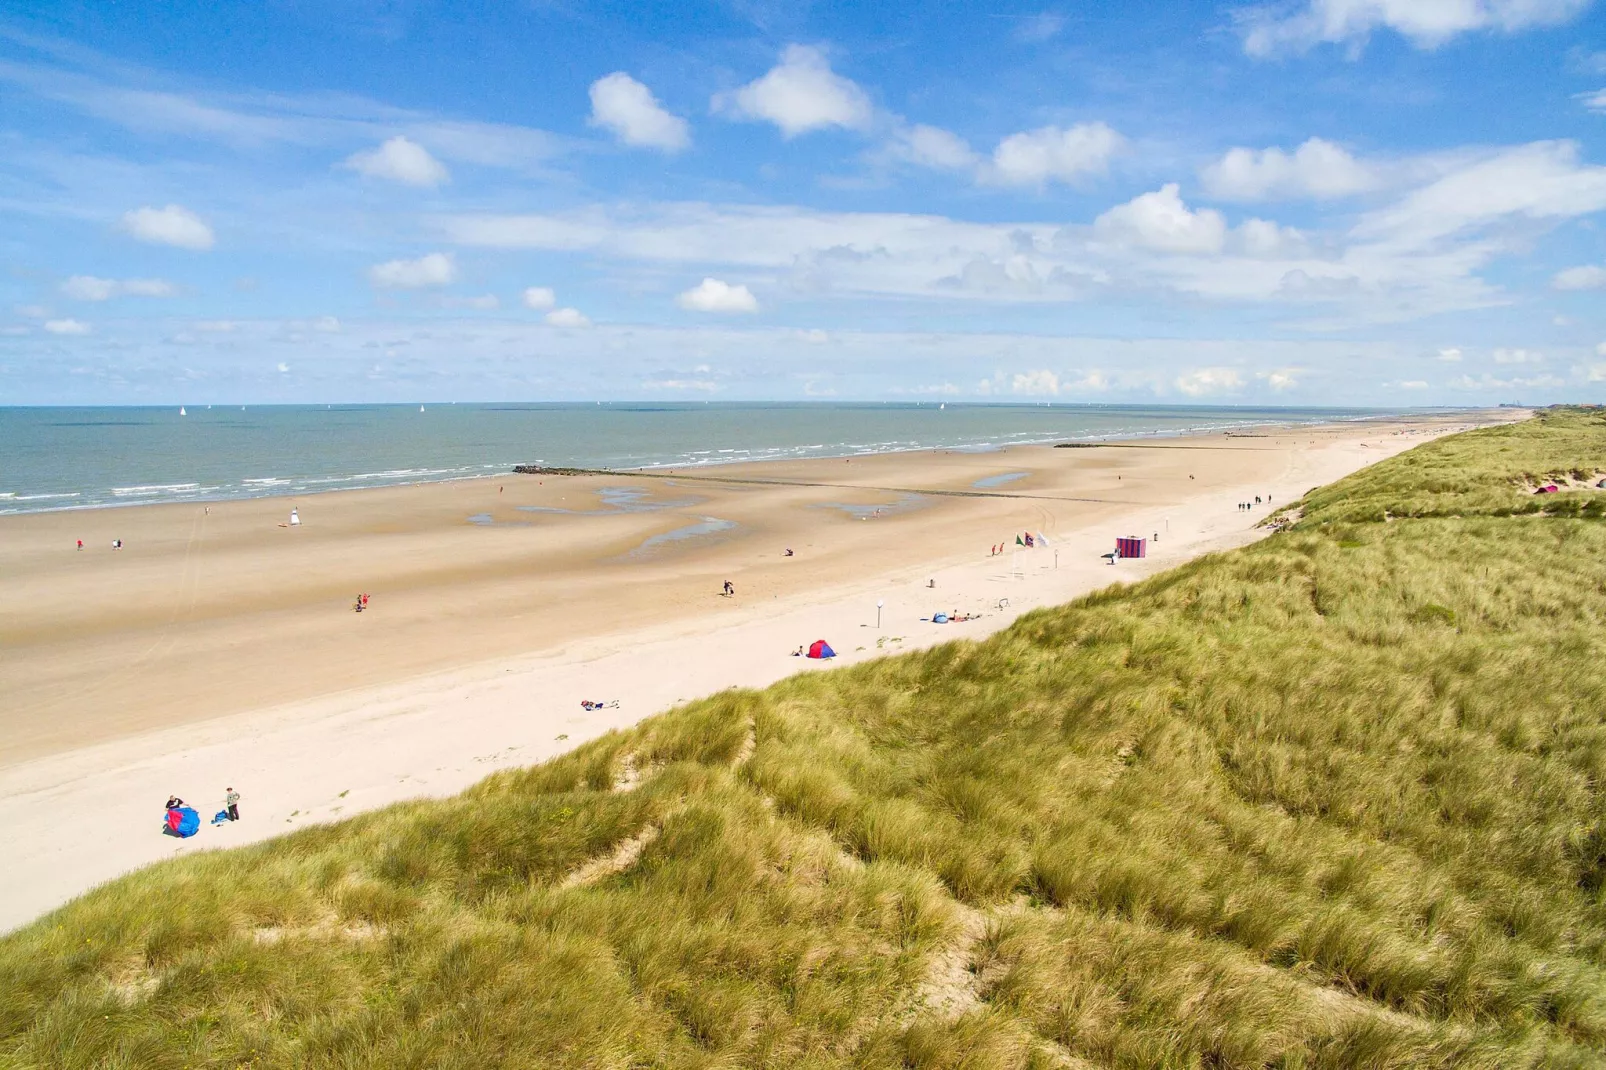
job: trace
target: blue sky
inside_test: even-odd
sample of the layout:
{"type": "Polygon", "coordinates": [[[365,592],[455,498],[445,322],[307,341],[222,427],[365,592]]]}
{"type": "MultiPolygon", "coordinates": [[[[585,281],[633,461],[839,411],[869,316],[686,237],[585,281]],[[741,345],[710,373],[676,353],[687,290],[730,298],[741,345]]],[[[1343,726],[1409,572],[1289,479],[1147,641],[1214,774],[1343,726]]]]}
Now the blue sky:
{"type": "Polygon", "coordinates": [[[683,398],[997,399],[1415,405],[1606,399],[1606,3],[1589,0],[1288,0],[1271,4],[821,5],[745,0],[696,4],[274,0],[262,4],[10,2],[0,16],[0,404],[683,398]]]}

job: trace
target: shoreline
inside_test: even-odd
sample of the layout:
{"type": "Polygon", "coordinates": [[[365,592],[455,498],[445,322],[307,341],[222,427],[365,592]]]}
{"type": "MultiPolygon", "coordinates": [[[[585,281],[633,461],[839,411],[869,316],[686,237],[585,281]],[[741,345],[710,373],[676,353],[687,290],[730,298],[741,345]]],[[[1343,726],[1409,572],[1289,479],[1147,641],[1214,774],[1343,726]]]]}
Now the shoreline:
{"type": "MultiPolygon", "coordinates": [[[[527,528],[457,524],[440,532],[416,515],[421,532],[320,531],[278,564],[294,568],[389,537],[404,537],[397,568],[425,550],[448,559],[481,538],[548,539],[535,552],[552,566],[514,584],[494,560],[489,586],[463,571],[444,588],[422,587],[413,607],[387,592],[363,618],[317,600],[177,628],[158,611],[137,635],[138,672],[118,676],[112,645],[68,632],[33,656],[0,657],[0,685],[58,655],[74,686],[102,687],[58,708],[57,723],[76,709],[117,701],[147,710],[142,720],[101,715],[19,748],[18,730],[39,716],[6,716],[7,746],[0,754],[0,811],[17,880],[0,896],[0,928],[10,928],[120,872],[177,853],[243,843],[422,795],[452,794],[499,768],[528,765],[687,700],[734,686],[760,686],[815,666],[787,655],[799,644],[825,637],[847,663],[996,632],[1024,613],[1258,539],[1266,511],[1233,508],[1252,492],[1271,491],[1276,505],[1295,500],[1310,488],[1453,429],[1447,420],[1421,419],[1377,427],[1310,427],[1311,445],[1264,440],[1228,450],[1107,451],[1017,447],[992,455],[848,458],[861,492],[833,496],[875,499],[862,482],[884,474],[925,476],[928,491],[988,471],[1028,470],[1030,483],[1111,488],[1097,500],[944,499],[869,523],[820,507],[818,490],[786,484],[733,488],[680,510],[559,516],[527,528]],[[164,793],[209,800],[227,782],[244,792],[246,821],[178,842],[147,834],[164,793]],[[617,547],[679,523],[685,511],[742,515],[744,530],[712,545],[677,547],[647,562],[617,561],[617,547]],[[1115,534],[1163,532],[1150,557],[1110,567],[1097,557],[1115,534]],[[358,665],[392,644],[404,648],[373,680],[312,674],[317,657],[358,665]],[[1049,532],[1052,548],[989,555],[988,543],[1009,529],[1049,532]],[[268,684],[287,674],[281,665],[307,674],[313,690],[276,701],[268,684]],[[926,621],[937,609],[982,613],[981,620],[939,627],[926,621]],[[206,695],[239,693],[239,708],[218,710],[194,697],[220,678],[206,695]],[[714,595],[721,575],[736,578],[738,598],[714,595]],[[580,710],[582,699],[622,701],[600,714],[580,710]],[[139,687],[147,675],[163,685],[142,701],[139,687]],[[432,667],[427,657],[447,649],[456,659],[432,667]],[[253,661],[269,661],[270,674],[251,676],[253,661]],[[783,543],[809,556],[780,559],[783,543]],[[876,602],[888,606],[878,629],[876,602]]],[[[368,491],[346,504],[387,517],[405,505],[443,509],[437,495],[398,495],[390,488],[368,491]]],[[[252,528],[260,507],[223,533],[246,546],[255,569],[284,535],[252,528]]],[[[545,500],[595,496],[596,477],[537,481],[545,500]]],[[[177,533],[156,555],[177,568],[191,557],[177,533]]],[[[830,461],[792,462],[810,475],[830,461]]]]}
{"type": "MultiPolygon", "coordinates": [[[[938,450],[983,454],[1007,449],[1049,445],[1060,441],[1109,446],[1134,439],[1183,438],[1226,433],[1240,429],[1313,427],[1475,414],[1489,410],[1429,408],[1344,417],[1324,416],[1313,420],[1221,422],[1160,430],[1081,435],[1058,435],[981,445],[937,444],[866,450],[719,459],[689,462],[650,462],[639,466],[585,469],[590,474],[636,475],[658,471],[807,461],[891,455],[938,450]]],[[[45,497],[80,496],[86,491],[65,491],[15,497],[16,492],[0,492],[0,517],[79,512],[155,505],[216,504],[224,502],[269,500],[318,496],[349,491],[446,484],[494,479],[514,474],[514,469],[523,462],[478,466],[490,470],[477,474],[451,474],[440,478],[291,490],[258,494],[202,495],[164,499],[138,498],[22,509],[6,509],[5,503],[45,497]]],[[[312,478],[334,482],[345,482],[389,474],[383,472],[312,478]]],[[[188,481],[168,484],[151,484],[111,490],[136,490],[148,487],[177,488],[201,484],[188,481]]],[[[986,403],[959,403],[955,406],[986,407],[986,403]]],[[[264,480],[295,477],[256,477],[264,480]]],[[[317,408],[313,406],[284,406],[288,408],[317,408]]]]}

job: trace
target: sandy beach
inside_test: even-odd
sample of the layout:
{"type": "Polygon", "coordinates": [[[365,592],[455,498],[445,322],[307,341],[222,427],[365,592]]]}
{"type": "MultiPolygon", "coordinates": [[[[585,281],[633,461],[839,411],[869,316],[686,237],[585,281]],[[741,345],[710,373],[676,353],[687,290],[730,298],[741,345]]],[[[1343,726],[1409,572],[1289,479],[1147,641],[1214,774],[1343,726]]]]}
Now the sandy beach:
{"type": "Polygon", "coordinates": [[[993,632],[1024,612],[1257,538],[1270,508],[1433,436],[1522,415],[1503,411],[1117,443],[1088,448],[1021,447],[986,453],[936,451],[615,476],[522,476],[287,498],[33,514],[0,518],[0,809],[10,878],[0,890],[0,929],[9,929],[128,869],[177,853],[246,842],[413,796],[451,794],[499,767],[529,764],[678,703],[728,686],[760,686],[821,665],[790,656],[799,645],[825,637],[841,655],[833,665],[993,632]],[[243,820],[178,842],[157,834],[163,798],[177,792],[210,817],[227,785],[243,792],[243,820]],[[1147,559],[1110,565],[1099,557],[1123,534],[1152,538],[1147,559]],[[979,618],[943,626],[921,619],[956,610],[979,618]],[[1015,535],[1045,533],[1049,546],[1016,550],[1015,535]],[[619,704],[587,713],[583,698],[619,704]],[[361,592],[371,596],[366,613],[351,609],[361,592]]]}

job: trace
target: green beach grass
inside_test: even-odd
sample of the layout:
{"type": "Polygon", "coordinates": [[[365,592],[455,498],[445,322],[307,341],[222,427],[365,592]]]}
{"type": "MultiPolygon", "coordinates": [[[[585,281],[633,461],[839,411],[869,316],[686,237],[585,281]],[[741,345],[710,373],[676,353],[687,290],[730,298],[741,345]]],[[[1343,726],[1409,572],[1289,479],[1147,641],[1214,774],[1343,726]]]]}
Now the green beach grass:
{"type": "Polygon", "coordinates": [[[1435,441],[1309,495],[1290,528],[1251,546],[1027,616],[1005,633],[697,701],[536,768],[495,775],[455,799],[405,804],[247,848],[193,856],[128,875],[0,941],[0,1067],[108,1067],[1580,1067],[1606,1064],[1606,594],[1606,492],[1579,488],[1535,498],[1528,486],[1553,475],[1591,482],[1606,465],[1606,416],[1555,409],[1526,422],[1435,441]]]}

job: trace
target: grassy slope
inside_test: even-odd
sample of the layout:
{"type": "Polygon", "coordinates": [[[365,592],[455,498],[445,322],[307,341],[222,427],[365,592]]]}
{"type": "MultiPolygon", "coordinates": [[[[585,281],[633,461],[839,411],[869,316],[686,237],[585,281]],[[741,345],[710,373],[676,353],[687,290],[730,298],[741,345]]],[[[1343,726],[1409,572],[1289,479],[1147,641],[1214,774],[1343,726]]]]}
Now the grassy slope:
{"type": "Polygon", "coordinates": [[[1588,492],[1544,500],[1567,516],[1511,516],[1531,500],[1508,487],[1529,474],[1606,468],[1606,420],[1561,413],[1426,446],[1310,496],[1300,525],[1259,544],[1028,617],[1001,635],[697,702],[538,768],[494,776],[455,800],[402,805],[258,846],[156,866],[102,888],[0,943],[0,1066],[146,1067],[839,1066],[1585,1066],[1606,1062],[1606,632],[1606,534],[1588,492]]]}

